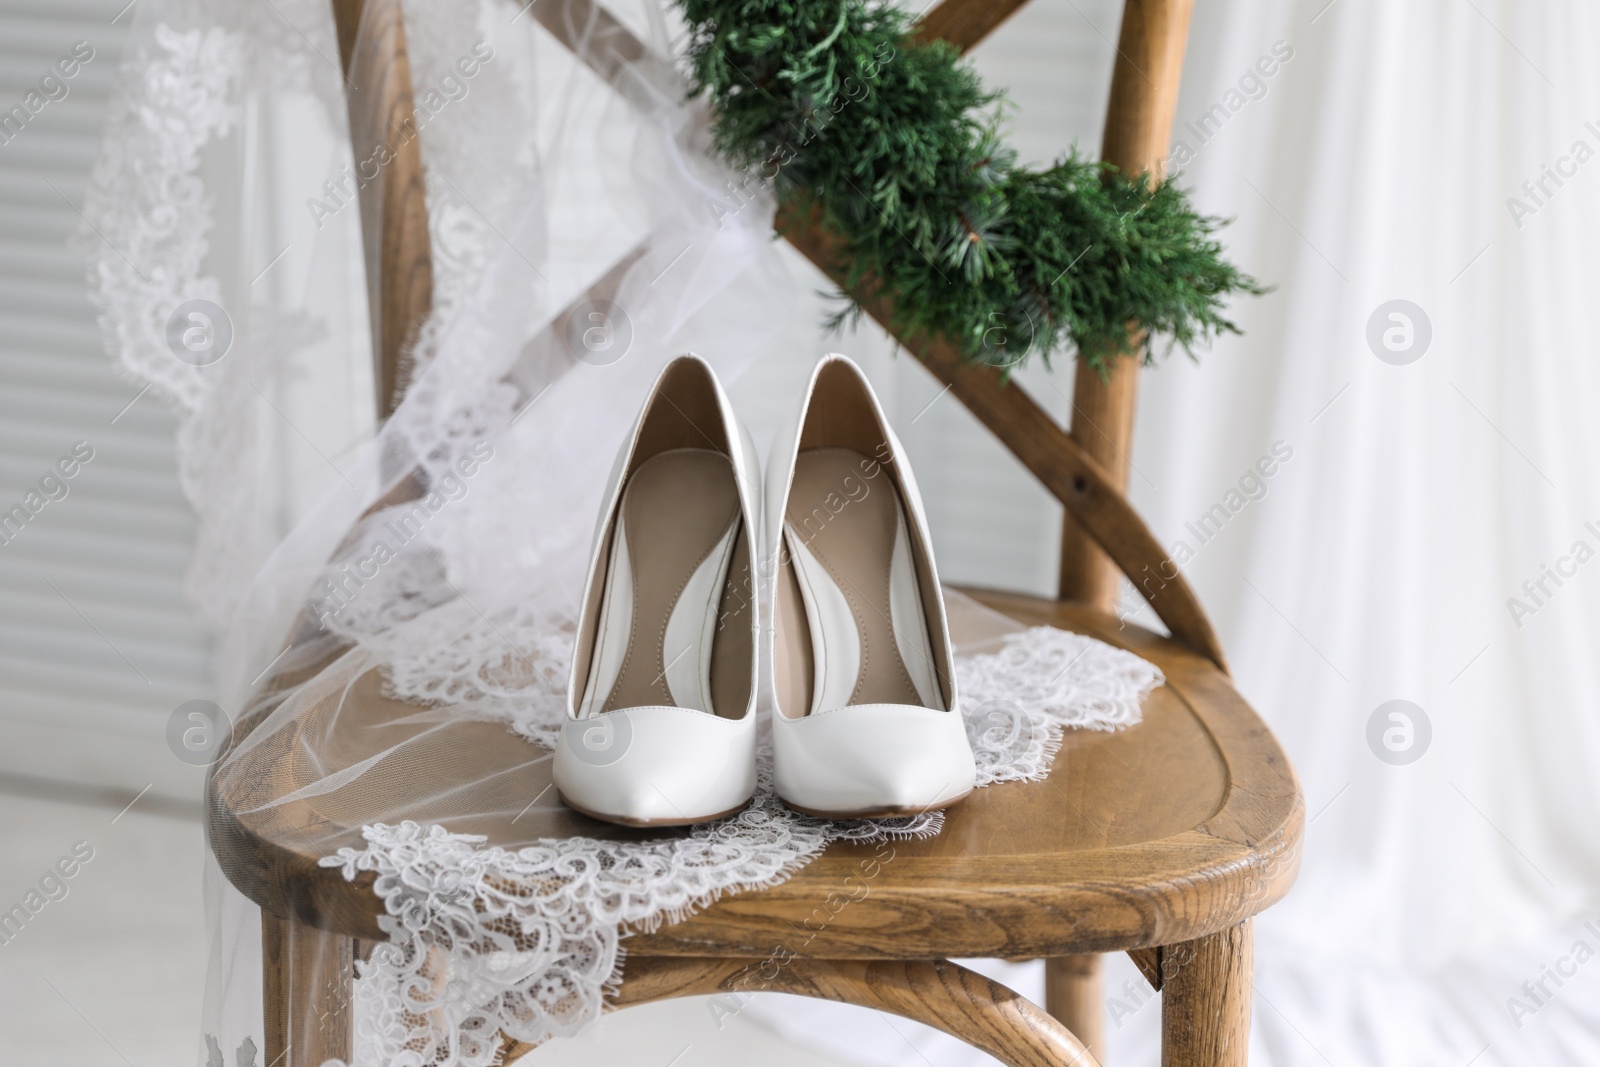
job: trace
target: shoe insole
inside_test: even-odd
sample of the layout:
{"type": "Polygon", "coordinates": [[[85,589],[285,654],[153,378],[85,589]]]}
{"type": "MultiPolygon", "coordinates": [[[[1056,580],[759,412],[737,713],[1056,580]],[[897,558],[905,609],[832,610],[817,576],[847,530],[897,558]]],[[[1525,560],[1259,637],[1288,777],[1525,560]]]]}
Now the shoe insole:
{"type": "Polygon", "coordinates": [[[885,703],[918,705],[944,710],[918,578],[898,489],[887,470],[868,477],[877,462],[849,448],[819,448],[799,452],[785,515],[785,537],[789,558],[776,595],[792,602],[779,608],[784,664],[779,685],[796,698],[785,702],[785,713],[795,715],[859,704],[885,703]],[[793,598],[797,592],[804,606],[804,627],[799,627],[793,598]],[[810,679],[796,678],[809,657],[810,679]],[[798,646],[809,637],[809,650],[798,646]]]}
{"type": "MultiPolygon", "coordinates": [[[[678,706],[717,714],[713,695],[748,694],[748,685],[713,684],[713,660],[725,590],[735,555],[749,564],[742,546],[739,498],[732,467],[724,454],[707,449],[678,449],[661,453],[640,464],[628,478],[612,538],[596,636],[580,716],[631,707],[678,706]]],[[[722,656],[718,673],[740,669],[739,656],[722,656]]],[[[744,700],[719,712],[735,719],[744,713],[744,700]]],[[[749,675],[748,657],[741,670],[749,675]]]]}

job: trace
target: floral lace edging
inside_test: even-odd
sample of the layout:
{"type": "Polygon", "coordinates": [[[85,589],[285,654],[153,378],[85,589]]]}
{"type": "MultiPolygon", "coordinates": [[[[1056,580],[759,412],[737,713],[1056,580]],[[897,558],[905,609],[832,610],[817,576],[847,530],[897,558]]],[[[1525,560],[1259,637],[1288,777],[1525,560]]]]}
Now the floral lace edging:
{"type": "MultiPolygon", "coordinates": [[[[876,841],[936,835],[943,825],[942,812],[883,822],[836,822],[799,815],[786,808],[773,792],[770,749],[761,753],[757,799],[743,812],[680,837],[644,843],[554,838],[517,851],[485,846],[486,838],[413,823],[364,826],[365,849],[344,848],[320,861],[352,879],[364,871],[377,873],[374,889],[386,906],[380,924],[389,937],[360,968],[355,1003],[357,1025],[353,1063],[388,1067],[482,1067],[497,1062],[503,1035],[532,1043],[575,1032],[599,1014],[621,980],[623,928],[650,930],[704,908],[724,894],[783,883],[834,840],[876,841]]],[[[1139,722],[1141,700],[1165,680],[1158,668],[1133,655],[1080,635],[1040,626],[1004,637],[997,651],[958,658],[957,671],[981,785],[1045,777],[1067,727],[1114,730],[1139,722]]]]}
{"type": "Polygon", "coordinates": [[[575,1032],[598,1015],[621,981],[623,927],[649,931],[707,906],[725,893],[781,884],[834,840],[880,841],[937,834],[943,823],[941,812],[883,822],[836,822],[796,815],[783,806],[771,788],[770,754],[763,753],[757,798],[739,815],[697,828],[686,837],[639,843],[560,838],[518,850],[483,846],[486,839],[411,822],[363,827],[366,849],[345,848],[321,861],[352,879],[365,870],[378,873],[374,889],[386,905],[380,924],[389,937],[360,968],[355,1000],[356,1034],[354,1064],[390,1067],[480,1067],[497,1062],[502,1034],[531,1044],[575,1032]]]}
{"type": "Polygon", "coordinates": [[[1046,778],[1067,729],[1116,730],[1140,722],[1142,701],[1166,680],[1159,668],[1137,656],[1094,639],[1049,627],[1035,627],[1003,637],[998,651],[957,657],[956,678],[966,710],[966,726],[978,767],[978,785],[1046,778]]]}

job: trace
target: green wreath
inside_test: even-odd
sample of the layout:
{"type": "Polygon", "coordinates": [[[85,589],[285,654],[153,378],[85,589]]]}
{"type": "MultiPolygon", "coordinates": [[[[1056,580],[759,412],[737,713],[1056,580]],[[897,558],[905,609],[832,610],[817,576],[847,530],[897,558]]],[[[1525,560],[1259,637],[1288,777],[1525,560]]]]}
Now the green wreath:
{"type": "MultiPolygon", "coordinates": [[[[1009,367],[1033,351],[1048,357],[1073,345],[1095,367],[1128,347],[1128,323],[1137,322],[1146,332],[1140,347],[1147,362],[1155,355],[1151,337],[1164,336],[1185,349],[1237,328],[1223,313],[1229,295],[1265,291],[1227,261],[1213,235],[1223,220],[1198,215],[1182,190],[1071,155],[1042,171],[1020,168],[999,132],[1005,105],[947,43],[913,41],[910,16],[897,8],[864,0],[678,0],[689,24],[691,77],[695,94],[708,93],[715,107],[715,145],[730,161],[772,180],[781,204],[820,204],[824,226],[841,238],[851,258],[847,288],[889,298],[896,332],[909,337],[945,336],[973,360],[1009,367]]],[[[861,314],[855,304],[840,311],[832,326],[861,314]]]]}

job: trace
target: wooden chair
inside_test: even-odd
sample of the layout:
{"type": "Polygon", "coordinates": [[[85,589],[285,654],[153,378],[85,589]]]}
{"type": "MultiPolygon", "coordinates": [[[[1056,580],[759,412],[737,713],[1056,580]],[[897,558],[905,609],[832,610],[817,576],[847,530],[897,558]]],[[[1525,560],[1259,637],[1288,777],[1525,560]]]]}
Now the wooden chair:
{"type": "MultiPolygon", "coordinates": [[[[908,349],[980,418],[1066,507],[1059,600],[977,591],[977,599],[1021,622],[1057,625],[1133,651],[1160,666],[1167,682],[1147,699],[1141,724],[1117,733],[1069,735],[1048,781],[987,787],[953,810],[938,838],[897,844],[864,896],[845,884],[871,849],[839,843],[778,888],[733,895],[683,921],[631,939],[620,1005],[678,996],[769,989],[877,1008],[930,1024],[1017,1066],[1098,1062],[1103,1046],[1097,953],[1126,951],[1162,998],[1163,1065],[1221,1067],[1246,1063],[1251,999],[1252,917],[1286,893],[1297,871],[1304,807],[1294,774],[1271,733],[1232,687],[1217,638],[1194,594],[1124,497],[1138,363],[1122,358],[1106,381],[1078,364],[1071,434],[993,369],[964,363],[954,348],[937,340],[908,349]],[[955,963],[960,957],[1046,958],[1046,1011],[955,963]],[[1133,581],[1169,629],[1171,638],[1123,624],[1112,612],[1118,570],[1133,581]],[[826,900],[852,901],[805,935],[804,947],[779,967],[761,967],[826,900]]],[[[349,1054],[349,984],[364,943],[383,940],[370,876],[350,883],[303,843],[327,816],[307,806],[251,816],[234,788],[214,777],[207,794],[209,841],[230,881],[263,909],[266,1064],[304,1067],[349,1054]]],[[[430,306],[431,266],[420,160],[412,140],[362,196],[380,413],[387,415],[404,388],[403,348],[430,306]]],[[[1168,144],[1191,0],[1127,0],[1116,61],[1103,154],[1126,171],[1157,169],[1168,144]]],[[[334,0],[357,157],[411,114],[410,80],[399,0],[334,0]]],[[[602,44],[579,55],[604,76],[643,46],[590,0],[542,0],[530,10],[561,41],[579,24],[602,44]]],[[[921,22],[919,32],[971,47],[1023,0],[946,0],[921,22]]],[[[836,281],[845,275],[835,246],[805,211],[787,211],[779,230],[836,281]]],[[[375,687],[366,688],[371,714],[388,714],[375,687]]],[[[490,726],[484,744],[504,744],[504,730],[490,726]]],[[[887,323],[887,307],[869,303],[868,312],[887,323]]],[[[526,1051],[508,1041],[507,1059],[526,1051]]]]}

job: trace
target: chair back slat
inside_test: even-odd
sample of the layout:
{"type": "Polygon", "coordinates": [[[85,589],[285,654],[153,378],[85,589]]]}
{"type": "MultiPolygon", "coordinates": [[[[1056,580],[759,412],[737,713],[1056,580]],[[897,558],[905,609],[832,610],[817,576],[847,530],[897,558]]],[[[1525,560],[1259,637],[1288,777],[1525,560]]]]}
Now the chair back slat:
{"type": "Polygon", "coordinates": [[[401,0],[331,0],[342,63],[362,225],[374,368],[375,404],[380,420],[393,412],[408,385],[410,348],[431,308],[433,281],[426,198],[401,0]]]}
{"type": "Polygon", "coordinates": [[[952,44],[960,51],[965,52],[989,35],[1007,18],[1025,4],[1028,0],[944,0],[919,19],[915,33],[917,39],[922,41],[943,40],[952,44]]]}
{"type": "MultiPolygon", "coordinates": [[[[1126,0],[1102,144],[1102,159],[1128,174],[1149,173],[1161,179],[1169,147],[1193,0],[1126,0]]],[[[1110,372],[1102,376],[1081,359],[1077,365],[1070,422],[1073,439],[1107,470],[1119,492],[1128,490],[1132,436],[1140,361],[1134,357],[1109,359],[1110,372]]],[[[1058,590],[1063,599],[1081,600],[1106,610],[1115,610],[1120,582],[1116,566],[1069,512],[1063,523],[1058,590]]],[[[1129,348],[1136,351],[1142,338],[1136,324],[1130,326],[1129,348]]]]}

